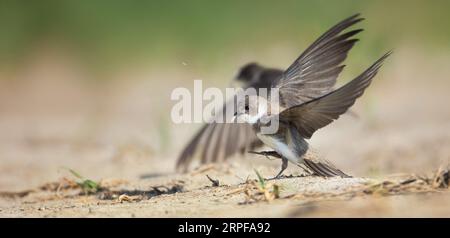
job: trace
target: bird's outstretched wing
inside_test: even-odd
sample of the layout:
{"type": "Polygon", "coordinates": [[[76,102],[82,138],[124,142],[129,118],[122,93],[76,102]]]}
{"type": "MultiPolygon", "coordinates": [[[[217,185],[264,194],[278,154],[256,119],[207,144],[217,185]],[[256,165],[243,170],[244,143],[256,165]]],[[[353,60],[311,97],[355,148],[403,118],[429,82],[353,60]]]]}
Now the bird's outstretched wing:
{"type": "MultiPolygon", "coordinates": [[[[184,149],[177,160],[176,168],[177,170],[186,171],[189,165],[197,155],[200,159],[200,164],[211,163],[223,161],[232,156],[239,153],[243,154],[246,151],[250,149],[254,149],[263,145],[261,141],[257,137],[251,125],[242,123],[219,123],[213,122],[204,125],[184,149]]],[[[227,104],[234,103],[231,99],[227,104]]],[[[225,111],[226,105],[224,105],[223,111],[225,111]]],[[[230,121],[227,118],[226,121],[230,121]]]]}
{"type": "Polygon", "coordinates": [[[280,106],[287,108],[301,104],[328,93],[336,83],[336,79],[345,66],[340,65],[346,58],[349,51],[358,40],[351,38],[363,30],[361,28],[343,33],[343,31],[364,19],[357,14],[338,23],[322,35],[299,56],[290,67],[286,70],[281,78],[274,87],[279,90],[280,98],[280,106]]]}
{"type": "MultiPolygon", "coordinates": [[[[179,170],[186,171],[191,163],[198,157],[200,160],[200,164],[210,163],[223,161],[239,153],[242,154],[251,149],[255,149],[262,146],[264,144],[257,138],[253,129],[250,125],[241,123],[212,123],[208,124],[205,124],[188,143],[179,156],[177,161],[176,168],[179,170]]],[[[247,88],[254,88],[257,90],[261,88],[265,88],[270,89],[274,82],[280,79],[284,70],[269,68],[264,68],[257,81],[252,82],[247,88]]],[[[235,103],[237,102],[227,101],[228,107],[231,103],[235,103]]],[[[226,103],[223,107],[222,112],[225,112],[226,103]]]]}
{"type": "Polygon", "coordinates": [[[293,124],[297,129],[302,137],[309,139],[315,131],[329,124],[347,111],[349,107],[353,105],[356,99],[362,95],[364,91],[370,84],[373,78],[377,73],[383,62],[392,52],[388,52],[379,59],[371,66],[360,75],[350,82],[338,89],[327,94],[300,105],[294,106],[283,111],[279,115],[279,120],[284,122],[293,124]]]}
{"type": "MultiPolygon", "coordinates": [[[[282,106],[286,107],[299,104],[305,102],[329,92],[334,85],[338,75],[342,70],[343,66],[339,66],[345,59],[349,51],[357,40],[350,38],[363,30],[359,29],[341,34],[340,33],[363,19],[357,14],[340,22],[325,33],[303,52],[301,56],[284,72],[277,70],[273,70],[273,74],[268,74],[255,83],[250,87],[261,88],[277,87],[279,89],[282,106]],[[296,91],[292,90],[291,86],[296,86],[296,91]],[[283,98],[290,98],[289,101],[284,101],[283,98]]],[[[201,159],[200,163],[205,163],[221,161],[226,159],[238,153],[243,153],[249,149],[254,149],[263,145],[256,136],[251,126],[246,124],[226,123],[213,123],[204,125],[184,149],[180,155],[177,162],[177,169],[181,169],[186,170],[189,165],[197,154],[201,159]]]]}

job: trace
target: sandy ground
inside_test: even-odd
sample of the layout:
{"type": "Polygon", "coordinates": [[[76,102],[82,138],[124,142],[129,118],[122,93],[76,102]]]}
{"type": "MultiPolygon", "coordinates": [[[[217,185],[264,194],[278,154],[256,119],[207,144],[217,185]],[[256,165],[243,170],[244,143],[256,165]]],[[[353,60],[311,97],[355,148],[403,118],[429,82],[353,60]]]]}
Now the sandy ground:
{"type": "Polygon", "coordinates": [[[267,192],[274,197],[265,197],[255,179],[250,177],[243,181],[238,175],[247,166],[204,166],[191,173],[182,175],[165,175],[160,177],[135,180],[109,179],[101,181],[102,190],[87,195],[78,187],[72,187],[64,180],[54,183],[46,184],[38,188],[21,192],[1,194],[0,213],[2,217],[401,217],[405,216],[412,217],[430,216],[435,217],[448,217],[450,210],[449,202],[450,194],[448,188],[437,189],[427,185],[422,181],[409,182],[410,177],[404,175],[399,177],[384,178],[383,180],[362,178],[324,178],[301,175],[266,181],[267,192]],[[206,176],[219,181],[219,185],[214,185],[206,176]],[[280,187],[276,198],[272,185],[280,187]],[[385,181],[393,181],[391,186],[385,181]],[[383,182],[385,187],[379,187],[383,182]]]}
{"type": "Polygon", "coordinates": [[[302,170],[291,165],[285,174],[293,176],[267,182],[280,188],[279,198],[268,201],[261,197],[253,183],[256,168],[265,178],[273,177],[279,169],[279,162],[252,155],[234,159],[223,165],[201,167],[185,174],[174,173],[176,156],[199,125],[173,125],[166,110],[173,104],[169,97],[171,90],[178,86],[192,87],[191,81],[199,76],[191,72],[164,70],[167,83],[156,86],[148,78],[160,78],[162,72],[116,74],[118,79],[107,85],[80,86],[77,79],[85,76],[62,60],[46,60],[41,58],[15,77],[23,78],[15,81],[0,80],[0,217],[275,217],[402,217],[420,217],[425,216],[450,217],[450,194],[448,189],[438,189],[419,183],[419,189],[411,189],[407,183],[392,191],[384,188],[374,192],[372,185],[389,180],[400,183],[415,175],[431,176],[440,166],[448,163],[450,158],[450,96],[448,92],[450,69],[440,62],[450,62],[447,58],[434,61],[408,54],[398,50],[387,66],[353,110],[358,114],[357,118],[346,115],[325,129],[318,131],[310,142],[313,149],[311,156],[318,156],[334,162],[339,168],[356,177],[347,179],[337,178],[327,179],[302,175],[302,170]],[[62,167],[74,169],[85,177],[100,182],[104,190],[87,195],[68,181],[77,179],[62,167]],[[219,186],[215,188],[206,176],[219,180],[219,186]]]}

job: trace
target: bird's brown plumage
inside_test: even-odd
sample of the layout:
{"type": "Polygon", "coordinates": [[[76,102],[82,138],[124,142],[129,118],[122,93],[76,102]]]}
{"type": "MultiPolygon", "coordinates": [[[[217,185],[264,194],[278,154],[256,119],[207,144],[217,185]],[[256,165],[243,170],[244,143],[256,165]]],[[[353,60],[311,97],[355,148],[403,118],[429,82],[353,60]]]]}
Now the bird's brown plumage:
{"type": "MultiPolygon", "coordinates": [[[[305,102],[328,93],[333,87],[339,74],[342,70],[344,66],[340,65],[346,58],[349,51],[358,40],[351,38],[363,30],[361,29],[354,30],[342,33],[342,32],[362,20],[357,14],[340,22],[331,28],[321,36],[304,51],[285,72],[275,69],[268,69],[254,64],[250,64],[251,68],[249,77],[251,77],[252,71],[257,70],[258,76],[258,80],[248,80],[249,84],[245,87],[264,88],[278,87],[281,95],[280,99],[282,106],[287,107],[305,102]],[[296,90],[291,90],[294,84],[296,90]]],[[[177,164],[177,169],[182,170],[187,170],[189,165],[197,155],[200,159],[201,164],[222,161],[238,153],[242,153],[248,150],[252,150],[263,145],[258,138],[250,125],[239,123],[211,123],[203,126],[199,131],[183,150],[178,159],[177,164]]]]}
{"type": "Polygon", "coordinates": [[[388,52],[379,59],[371,66],[361,74],[350,82],[338,89],[327,94],[302,104],[293,106],[283,111],[279,115],[279,120],[285,122],[292,123],[297,129],[303,138],[309,139],[315,131],[329,124],[347,111],[354,103],[356,99],[362,95],[364,91],[370,84],[373,78],[377,73],[383,62],[392,52],[388,52]]]}

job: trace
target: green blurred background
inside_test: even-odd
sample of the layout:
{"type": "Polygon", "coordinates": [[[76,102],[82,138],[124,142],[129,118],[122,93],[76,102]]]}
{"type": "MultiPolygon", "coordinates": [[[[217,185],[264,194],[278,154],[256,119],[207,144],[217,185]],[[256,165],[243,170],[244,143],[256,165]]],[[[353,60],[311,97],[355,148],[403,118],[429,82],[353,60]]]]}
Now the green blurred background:
{"type": "MultiPolygon", "coordinates": [[[[450,2],[443,0],[421,1],[347,1],[299,1],[291,0],[277,1],[257,0],[238,1],[190,0],[154,1],[86,0],[75,1],[70,0],[11,1],[1,0],[0,5],[0,63],[4,66],[16,67],[34,51],[43,45],[53,45],[70,50],[75,58],[93,70],[109,70],[118,66],[144,62],[159,65],[175,64],[185,60],[198,67],[208,66],[213,69],[236,58],[236,52],[260,52],[274,45],[286,45],[299,47],[292,55],[295,55],[316,37],[339,20],[358,12],[368,19],[363,26],[369,30],[363,34],[364,42],[351,60],[358,62],[363,56],[371,54],[377,56],[387,49],[395,48],[397,43],[405,41],[410,42],[418,41],[431,50],[448,48],[450,36],[449,16],[450,2]]],[[[256,61],[258,53],[253,53],[256,61]]]]}

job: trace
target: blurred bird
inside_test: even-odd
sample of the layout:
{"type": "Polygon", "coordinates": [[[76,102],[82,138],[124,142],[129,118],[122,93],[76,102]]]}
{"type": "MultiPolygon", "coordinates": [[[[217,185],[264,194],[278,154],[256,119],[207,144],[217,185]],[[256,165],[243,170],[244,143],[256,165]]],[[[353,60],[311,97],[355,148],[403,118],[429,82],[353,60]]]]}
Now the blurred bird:
{"type": "MultiPolygon", "coordinates": [[[[282,82],[286,82],[286,78],[294,78],[298,95],[290,95],[297,103],[306,102],[327,94],[332,90],[338,76],[344,67],[341,63],[345,60],[349,51],[358,40],[351,38],[363,30],[360,29],[342,32],[362,20],[357,14],[338,23],[317,39],[294,63],[287,71],[269,68],[253,63],[248,64],[241,68],[235,80],[241,83],[244,89],[251,88],[259,89],[268,88],[270,97],[270,88],[277,87],[282,82]]],[[[195,155],[199,153],[200,164],[223,161],[234,155],[258,148],[264,145],[255,132],[254,126],[244,123],[211,123],[203,126],[185,148],[179,157],[176,165],[178,170],[187,170],[195,155]]],[[[332,176],[349,177],[347,175],[325,160],[305,160],[305,166],[314,174],[327,177],[332,176]]],[[[258,154],[282,158],[284,168],[287,163],[282,153],[275,152],[251,152],[258,154]]],[[[231,100],[224,105],[224,110],[227,105],[236,107],[235,101],[231,100]]]]}
{"type": "MultiPolygon", "coordinates": [[[[227,159],[238,153],[242,154],[248,150],[257,148],[262,146],[263,144],[257,137],[250,125],[241,123],[219,123],[213,122],[204,125],[191,140],[183,150],[177,161],[176,170],[187,171],[188,167],[197,153],[200,158],[200,164],[219,162],[227,159]]],[[[269,91],[272,84],[282,76],[283,70],[267,68],[256,63],[248,63],[240,69],[234,80],[241,85],[242,89],[255,88],[258,93],[258,89],[265,88],[269,91]]],[[[223,112],[227,106],[234,106],[236,109],[236,102],[233,98],[223,105],[223,112]]],[[[232,118],[226,118],[225,121],[230,122],[232,118]]]]}

